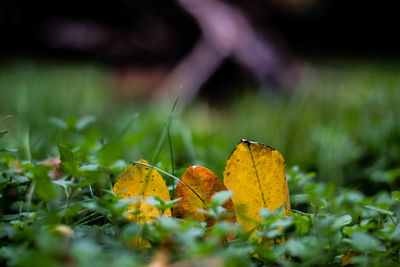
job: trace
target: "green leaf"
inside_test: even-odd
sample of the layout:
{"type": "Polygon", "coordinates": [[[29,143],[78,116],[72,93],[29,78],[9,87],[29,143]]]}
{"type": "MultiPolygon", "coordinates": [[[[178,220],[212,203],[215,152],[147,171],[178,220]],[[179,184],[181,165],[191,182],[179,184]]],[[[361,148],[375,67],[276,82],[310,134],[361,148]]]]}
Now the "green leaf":
{"type": "Polygon", "coordinates": [[[176,207],[176,204],[174,204],[178,202],[182,199],[180,198],[169,201],[166,201],[157,196],[153,196],[155,197],[151,197],[147,198],[145,202],[148,204],[153,206],[162,211],[164,211],[170,208],[176,207]]]}
{"type": "Polygon", "coordinates": [[[54,117],[50,117],[48,120],[49,122],[55,126],[56,126],[61,129],[66,130],[68,129],[68,126],[66,122],[58,118],[54,117]]]}
{"type": "Polygon", "coordinates": [[[325,208],[327,205],[327,201],[323,198],[319,199],[315,199],[311,200],[311,206],[312,206],[319,209],[325,208]]]}
{"type": "Polygon", "coordinates": [[[83,130],[90,124],[96,121],[96,117],[92,116],[87,116],[82,118],[77,121],[75,127],[77,131],[79,131],[83,130]]]}
{"type": "Polygon", "coordinates": [[[386,210],[376,207],[368,205],[363,206],[369,209],[377,212],[383,214],[390,216],[393,216],[394,213],[390,211],[386,210]]]}
{"type": "Polygon", "coordinates": [[[352,235],[350,242],[357,251],[366,252],[377,251],[381,245],[379,240],[373,236],[369,234],[362,232],[357,232],[352,235]]]}
{"type": "Polygon", "coordinates": [[[97,164],[91,164],[87,165],[84,165],[79,168],[79,172],[81,173],[82,172],[95,172],[99,170],[99,165],[97,164]]]}
{"type": "Polygon", "coordinates": [[[306,194],[298,194],[294,195],[291,195],[290,198],[291,202],[298,204],[303,204],[308,202],[309,200],[309,196],[306,194]]]}
{"type": "Polygon", "coordinates": [[[228,190],[226,191],[220,191],[214,194],[211,199],[211,204],[214,205],[219,206],[217,205],[222,205],[228,201],[231,197],[233,193],[232,191],[228,190]]]}
{"type": "Polygon", "coordinates": [[[392,192],[392,198],[396,200],[400,201],[400,191],[396,191],[392,192]]]}
{"type": "Polygon", "coordinates": [[[70,205],[70,206],[66,208],[59,211],[58,214],[59,216],[70,217],[76,216],[78,213],[84,209],[84,207],[78,203],[76,204],[70,205]]]}
{"type": "Polygon", "coordinates": [[[123,146],[120,142],[116,141],[110,141],[101,148],[98,153],[98,160],[100,165],[103,166],[107,166],[107,167],[111,165],[123,156],[124,151],[124,147],[123,146]]]}
{"type": "Polygon", "coordinates": [[[0,138],[4,136],[5,134],[9,132],[9,130],[0,130],[0,138]]]}
{"type": "Polygon", "coordinates": [[[396,228],[390,236],[390,239],[393,240],[400,241],[400,226],[396,227],[396,228]]]}
{"type": "Polygon", "coordinates": [[[307,246],[298,240],[289,240],[285,245],[286,249],[291,255],[296,256],[301,256],[305,254],[307,254],[307,252],[309,249],[307,246]]]}
{"type": "Polygon", "coordinates": [[[2,153],[1,160],[1,161],[7,164],[8,164],[16,160],[16,158],[14,154],[10,153],[4,153],[3,155],[2,153]]]}
{"type": "Polygon", "coordinates": [[[272,212],[268,209],[266,208],[262,208],[259,210],[259,214],[260,216],[263,220],[267,220],[273,216],[272,212]]]}
{"type": "Polygon", "coordinates": [[[35,178],[37,177],[41,177],[48,176],[48,172],[53,168],[51,166],[39,165],[35,165],[37,166],[33,166],[30,170],[30,172],[35,178]]]}
{"type": "Polygon", "coordinates": [[[62,179],[58,179],[60,180],[55,180],[51,181],[54,182],[52,183],[58,185],[65,189],[69,189],[67,188],[73,184],[73,182],[68,180],[62,179]]]}
{"type": "Polygon", "coordinates": [[[352,217],[349,215],[346,215],[342,216],[336,219],[333,225],[334,228],[339,228],[349,224],[352,222],[352,217]]]}
{"type": "Polygon", "coordinates": [[[41,200],[48,202],[56,198],[58,193],[56,186],[52,183],[50,177],[48,176],[48,172],[53,168],[49,166],[39,165],[38,165],[31,168],[30,172],[34,177],[35,183],[36,181],[35,190],[35,195],[41,200]]]}
{"type": "Polygon", "coordinates": [[[75,176],[78,174],[78,171],[80,167],[80,163],[77,159],[72,151],[67,147],[63,145],[59,145],[58,148],[60,154],[61,166],[64,172],[70,175],[75,176]]]}

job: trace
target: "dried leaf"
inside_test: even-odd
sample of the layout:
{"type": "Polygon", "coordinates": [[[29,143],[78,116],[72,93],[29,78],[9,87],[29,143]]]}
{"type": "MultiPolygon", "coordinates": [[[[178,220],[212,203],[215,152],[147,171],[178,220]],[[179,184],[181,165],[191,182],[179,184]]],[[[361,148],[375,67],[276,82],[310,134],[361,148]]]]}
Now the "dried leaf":
{"type": "MultiPolygon", "coordinates": [[[[164,180],[157,171],[145,166],[137,164],[135,164],[125,169],[123,173],[121,173],[113,187],[114,193],[119,194],[121,198],[139,198],[139,201],[133,202],[127,209],[127,211],[141,211],[137,214],[129,214],[126,219],[140,223],[152,221],[161,215],[158,209],[155,207],[146,203],[145,200],[150,197],[157,196],[166,201],[170,201],[169,191],[168,190],[164,180]]],[[[162,214],[170,217],[171,213],[170,209],[168,209],[162,214]]],[[[143,158],[139,162],[148,164],[143,158]]]]}
{"type": "Polygon", "coordinates": [[[57,157],[50,159],[44,162],[43,165],[52,167],[53,169],[50,175],[54,180],[57,180],[61,178],[63,174],[62,175],[61,168],[61,163],[60,156],[57,156],[57,157]]]}
{"type": "Polygon", "coordinates": [[[224,182],[227,188],[233,191],[232,199],[234,204],[238,223],[242,226],[245,231],[249,231],[256,226],[256,223],[260,221],[259,212],[261,208],[265,207],[272,211],[284,205],[285,215],[290,215],[290,207],[288,187],[285,174],[285,165],[283,157],[278,151],[260,143],[250,142],[243,139],[231,154],[227,162],[224,172],[224,182]]]}
{"type": "Polygon", "coordinates": [[[169,261],[170,261],[169,259],[170,257],[168,251],[164,250],[158,250],[160,251],[156,251],[151,262],[149,263],[147,267],[166,267],[170,266],[169,261]]]}
{"type": "MultiPolygon", "coordinates": [[[[179,182],[176,188],[175,194],[175,198],[181,198],[177,207],[173,209],[173,217],[190,218],[200,221],[206,221],[208,226],[215,224],[215,220],[206,214],[198,212],[198,209],[205,209],[201,201],[188,187],[189,186],[203,199],[206,204],[209,204],[213,195],[217,192],[227,190],[225,186],[215,173],[205,167],[197,166],[193,166],[188,168],[187,168],[181,179],[185,184],[179,182]]],[[[226,220],[234,222],[235,219],[233,215],[233,204],[230,198],[223,206],[232,216],[230,216],[226,220]]]]}
{"type": "Polygon", "coordinates": [[[342,265],[345,265],[354,264],[353,259],[356,255],[356,253],[352,250],[351,249],[349,250],[343,255],[341,259],[342,265]]]}

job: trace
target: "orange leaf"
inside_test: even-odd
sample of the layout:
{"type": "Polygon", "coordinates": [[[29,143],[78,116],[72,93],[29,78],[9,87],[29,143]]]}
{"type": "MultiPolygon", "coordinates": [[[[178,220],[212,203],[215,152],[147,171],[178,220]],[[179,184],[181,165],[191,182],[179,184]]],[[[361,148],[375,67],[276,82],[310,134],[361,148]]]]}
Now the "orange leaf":
{"type": "Polygon", "coordinates": [[[48,166],[50,166],[54,168],[54,169],[51,173],[51,177],[55,180],[57,180],[61,178],[63,174],[62,175],[61,168],[61,163],[60,156],[57,156],[57,157],[50,159],[44,162],[43,165],[48,166]]]}
{"type": "MultiPolygon", "coordinates": [[[[198,209],[204,209],[202,202],[185,184],[191,187],[204,201],[207,204],[209,204],[213,195],[217,192],[227,190],[225,186],[215,173],[205,167],[197,166],[194,166],[187,168],[182,177],[182,181],[186,184],[179,182],[176,188],[175,194],[175,198],[182,198],[179,202],[177,207],[173,209],[173,216],[183,218],[191,218],[200,221],[206,221],[208,226],[215,224],[215,220],[208,215],[198,212],[198,209]]],[[[230,199],[223,205],[227,212],[233,214],[233,203],[230,199]]],[[[233,222],[235,221],[234,216],[229,216],[226,220],[233,222]]]]}
{"type": "Polygon", "coordinates": [[[354,264],[353,259],[356,255],[356,253],[352,250],[351,249],[349,250],[343,255],[341,259],[342,265],[345,265],[354,264]]]}

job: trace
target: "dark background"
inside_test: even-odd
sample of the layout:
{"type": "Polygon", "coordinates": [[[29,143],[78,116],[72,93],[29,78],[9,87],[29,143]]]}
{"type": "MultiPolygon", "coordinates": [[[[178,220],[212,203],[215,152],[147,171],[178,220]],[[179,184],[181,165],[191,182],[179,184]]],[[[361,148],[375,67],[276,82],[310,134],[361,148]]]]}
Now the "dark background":
{"type": "MultiPolygon", "coordinates": [[[[174,1],[169,0],[159,1],[79,1],[15,1],[8,0],[0,2],[0,30],[1,34],[0,53],[1,58],[26,57],[45,57],[75,60],[94,60],[114,64],[173,64],[187,53],[198,38],[200,31],[195,21],[174,1]],[[55,33],[63,23],[75,23],[75,25],[90,25],[89,30],[97,27],[100,33],[90,44],[61,44],[56,41],[61,37],[55,33]]],[[[296,55],[303,57],[326,56],[377,57],[390,58],[399,56],[400,46],[398,35],[398,14],[400,3],[393,1],[314,1],[309,3],[303,0],[297,1],[236,0],[230,2],[245,12],[256,27],[262,31],[273,35],[277,41],[296,55]]]]}

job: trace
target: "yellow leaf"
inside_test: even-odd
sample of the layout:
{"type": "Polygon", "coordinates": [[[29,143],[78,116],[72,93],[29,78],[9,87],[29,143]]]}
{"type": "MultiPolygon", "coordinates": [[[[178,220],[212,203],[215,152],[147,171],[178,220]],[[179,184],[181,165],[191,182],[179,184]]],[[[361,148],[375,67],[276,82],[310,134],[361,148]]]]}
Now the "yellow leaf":
{"type": "Polygon", "coordinates": [[[284,205],[285,215],[290,215],[290,207],[288,187],[285,174],[285,164],[282,155],[276,150],[263,144],[248,141],[243,139],[231,154],[227,162],[224,172],[224,182],[227,188],[233,191],[232,199],[234,204],[237,220],[246,232],[254,228],[261,219],[259,215],[259,211],[263,206],[272,211],[284,205]]]}
{"type": "MultiPolygon", "coordinates": [[[[169,192],[164,180],[158,172],[146,166],[135,164],[123,170],[113,187],[114,194],[120,194],[120,198],[139,198],[138,201],[133,202],[127,209],[127,211],[139,211],[139,214],[129,214],[126,219],[139,223],[143,223],[152,221],[161,215],[160,214],[159,210],[155,207],[144,202],[149,197],[157,196],[166,201],[170,201],[169,192]]],[[[171,216],[171,210],[169,209],[163,213],[167,216],[171,216]]],[[[139,162],[148,164],[143,158],[139,162]]]]}
{"type": "MultiPolygon", "coordinates": [[[[215,224],[215,219],[208,215],[198,212],[198,209],[205,209],[205,208],[200,199],[187,187],[189,186],[193,190],[204,200],[205,204],[209,204],[213,195],[217,192],[227,190],[225,186],[215,173],[205,167],[199,166],[194,166],[187,168],[181,179],[185,184],[179,182],[176,188],[175,194],[175,198],[182,198],[178,203],[178,206],[173,209],[173,217],[192,218],[196,220],[207,222],[207,226],[211,226],[215,224]]],[[[223,206],[225,207],[228,214],[227,221],[234,222],[235,220],[233,213],[233,204],[230,198],[223,206]]]]}

